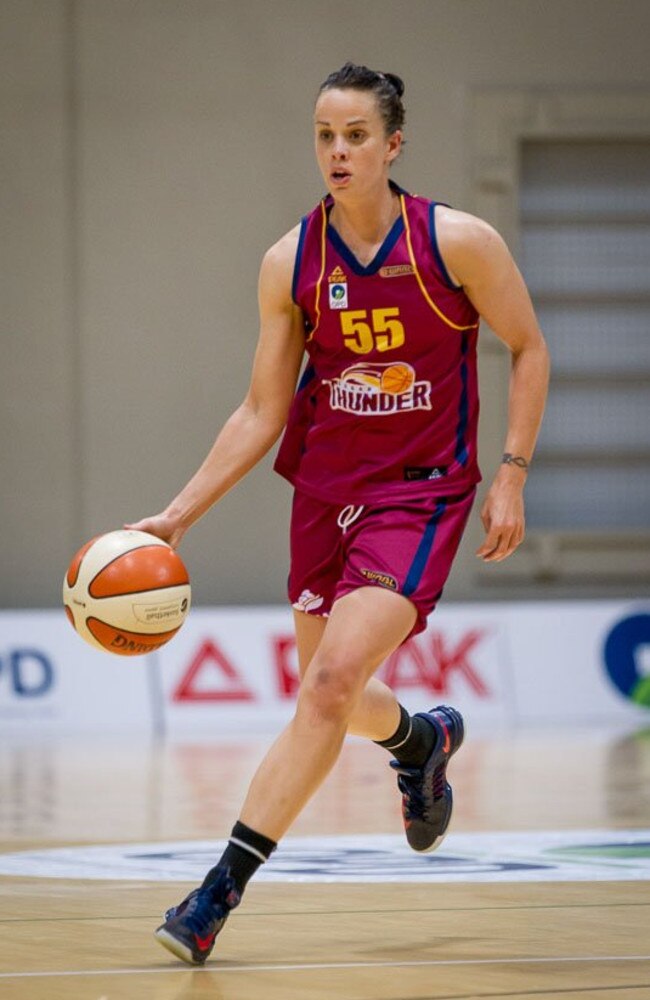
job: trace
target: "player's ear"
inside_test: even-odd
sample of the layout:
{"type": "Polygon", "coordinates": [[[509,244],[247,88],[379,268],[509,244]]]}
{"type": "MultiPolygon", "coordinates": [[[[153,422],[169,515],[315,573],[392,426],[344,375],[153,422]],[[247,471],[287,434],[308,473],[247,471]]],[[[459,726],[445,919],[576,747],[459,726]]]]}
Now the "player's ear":
{"type": "Polygon", "coordinates": [[[386,162],[391,163],[398,157],[401,151],[403,140],[403,134],[401,130],[397,130],[388,137],[388,145],[386,157],[386,162]]]}

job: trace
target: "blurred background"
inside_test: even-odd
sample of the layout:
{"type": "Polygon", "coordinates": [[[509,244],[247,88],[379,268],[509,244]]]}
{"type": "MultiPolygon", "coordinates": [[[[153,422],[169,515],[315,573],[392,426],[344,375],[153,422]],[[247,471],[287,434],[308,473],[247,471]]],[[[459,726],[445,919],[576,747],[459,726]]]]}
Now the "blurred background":
{"type": "MultiPolygon", "coordinates": [[[[512,560],[485,567],[473,556],[482,536],[477,504],[443,602],[496,603],[509,614],[522,601],[618,601],[596,645],[621,614],[641,621],[627,647],[636,681],[650,673],[648,597],[650,560],[650,7],[646,0],[358,0],[323,4],[302,0],[0,0],[0,114],[2,123],[0,445],[3,558],[0,605],[8,611],[59,608],[62,576],[73,553],[87,538],[162,509],[198,466],[222,424],[246,391],[257,334],[256,276],[264,250],[308,212],[323,193],[312,149],[312,108],[318,85],[347,59],[400,74],[406,82],[407,147],[393,174],[403,187],[485,217],[504,234],[528,282],[555,364],[547,415],[527,488],[528,539],[512,560]]],[[[283,606],[285,599],[290,488],[270,470],[272,455],[195,527],[181,547],[192,577],[194,606],[283,606]]],[[[482,400],[480,454],[486,487],[499,463],[505,433],[509,356],[483,324],[480,357],[482,400]]],[[[5,616],[0,679],[19,675],[24,640],[10,639],[5,616]]],[[[563,624],[562,603],[552,622],[563,624]]]]}
{"type": "MultiPolygon", "coordinates": [[[[257,274],[264,251],[310,210],[324,192],[313,154],[312,109],[321,80],[349,59],[401,75],[406,82],[407,146],[393,173],[403,187],[485,217],[503,233],[525,276],[551,350],[554,371],[546,418],[527,487],[528,537],[516,555],[502,564],[482,565],[473,555],[483,536],[477,504],[441,605],[423,636],[394,654],[383,673],[409,707],[449,697],[477,723],[630,719],[646,723],[650,696],[650,75],[648,0],[360,0],[319,4],[307,0],[0,0],[0,102],[2,125],[0,452],[4,570],[0,580],[0,716],[30,731],[49,720],[58,731],[118,724],[169,732],[278,723],[289,714],[298,681],[286,594],[290,487],[271,471],[273,453],[184,538],[181,550],[192,577],[194,612],[176,640],[136,665],[91,649],[68,627],[60,605],[61,581],[71,556],[88,538],[163,508],[199,465],[222,424],[246,392],[257,335],[257,274]]],[[[485,324],[480,335],[481,420],[480,454],[485,490],[500,462],[506,426],[509,355],[485,324]]]]}

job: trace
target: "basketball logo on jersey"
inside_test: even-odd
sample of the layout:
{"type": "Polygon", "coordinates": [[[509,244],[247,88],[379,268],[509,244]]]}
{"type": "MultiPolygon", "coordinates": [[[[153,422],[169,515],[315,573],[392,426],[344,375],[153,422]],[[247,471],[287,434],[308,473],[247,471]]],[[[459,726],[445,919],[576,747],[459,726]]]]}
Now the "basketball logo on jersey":
{"type": "Polygon", "coordinates": [[[339,310],[348,308],[348,295],[347,276],[340,266],[337,266],[328,277],[329,287],[329,305],[330,309],[339,310]]]}
{"type": "Polygon", "coordinates": [[[330,406],[336,410],[341,410],[361,416],[380,415],[431,409],[431,382],[417,380],[415,371],[410,364],[403,362],[381,363],[358,363],[344,370],[339,377],[323,381],[330,386],[330,406]]]}

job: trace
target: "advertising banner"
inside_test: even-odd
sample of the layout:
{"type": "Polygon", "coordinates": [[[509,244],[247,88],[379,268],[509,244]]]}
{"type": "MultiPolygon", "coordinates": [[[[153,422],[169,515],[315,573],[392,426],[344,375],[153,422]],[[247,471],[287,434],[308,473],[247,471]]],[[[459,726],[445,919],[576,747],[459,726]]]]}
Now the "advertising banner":
{"type": "MultiPolygon", "coordinates": [[[[0,724],[5,731],[58,731],[65,732],[137,730],[184,737],[274,731],[291,717],[299,682],[298,658],[289,608],[195,608],[176,638],[155,652],[140,657],[121,657],[91,649],[73,632],[61,611],[0,611],[0,724]]],[[[650,709],[650,602],[603,601],[599,602],[529,602],[486,604],[450,604],[435,612],[426,631],[397,649],[380,668],[377,674],[412,712],[448,702],[460,708],[471,726],[485,727],[570,722],[582,724],[647,720],[650,709]]]]}
{"type": "MultiPolygon", "coordinates": [[[[199,729],[204,732],[216,723],[227,732],[262,722],[274,728],[291,716],[299,682],[298,659],[290,612],[283,609],[219,610],[195,609],[183,630],[172,643],[158,651],[162,682],[162,698],[165,731],[190,733],[199,729]]],[[[478,720],[498,723],[513,721],[505,627],[479,610],[469,615],[466,609],[447,609],[443,622],[397,649],[379,669],[377,676],[390,686],[409,710],[420,710],[449,700],[478,720]]]]}

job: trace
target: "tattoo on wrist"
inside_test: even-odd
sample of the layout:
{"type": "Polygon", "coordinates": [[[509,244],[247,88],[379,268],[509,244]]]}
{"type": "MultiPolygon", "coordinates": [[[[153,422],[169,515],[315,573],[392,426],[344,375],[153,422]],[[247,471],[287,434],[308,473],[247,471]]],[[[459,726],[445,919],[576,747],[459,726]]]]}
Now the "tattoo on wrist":
{"type": "Polygon", "coordinates": [[[515,465],[522,469],[528,470],[531,464],[522,456],[516,456],[507,452],[502,455],[502,464],[515,465]]]}

